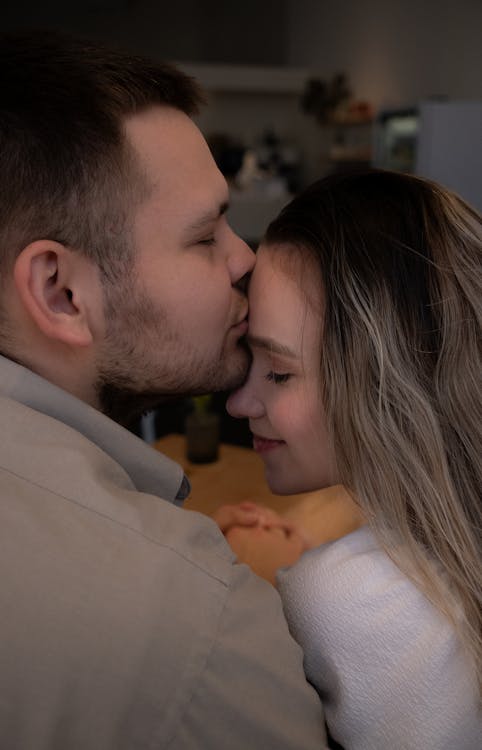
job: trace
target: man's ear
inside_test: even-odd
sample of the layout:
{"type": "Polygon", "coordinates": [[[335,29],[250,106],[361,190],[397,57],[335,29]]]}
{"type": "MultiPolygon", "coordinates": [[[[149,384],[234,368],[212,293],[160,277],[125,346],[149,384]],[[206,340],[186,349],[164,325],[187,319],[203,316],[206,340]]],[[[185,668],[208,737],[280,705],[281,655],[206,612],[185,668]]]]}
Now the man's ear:
{"type": "Polygon", "coordinates": [[[22,250],[16,260],[13,273],[15,286],[25,311],[37,328],[47,337],[74,347],[84,347],[92,343],[93,337],[90,322],[91,318],[89,304],[92,294],[85,271],[86,263],[91,269],[94,265],[86,259],[57,242],[46,240],[38,240],[31,243],[22,250]]]}

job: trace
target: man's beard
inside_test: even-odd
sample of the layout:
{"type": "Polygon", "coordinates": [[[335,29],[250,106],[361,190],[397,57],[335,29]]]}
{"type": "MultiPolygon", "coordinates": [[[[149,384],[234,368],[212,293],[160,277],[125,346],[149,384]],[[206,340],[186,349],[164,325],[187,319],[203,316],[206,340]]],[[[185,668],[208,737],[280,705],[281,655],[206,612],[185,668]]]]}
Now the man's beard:
{"type": "Polygon", "coordinates": [[[107,290],[105,307],[107,326],[105,344],[97,363],[97,375],[96,392],[101,411],[118,423],[128,425],[143,413],[182,396],[193,395],[231,390],[240,386],[244,381],[248,370],[250,358],[249,352],[243,341],[237,343],[235,351],[225,352],[222,345],[217,355],[210,361],[205,361],[184,345],[160,305],[154,304],[135,284],[128,290],[107,290]]]}
{"type": "MultiPolygon", "coordinates": [[[[187,374],[184,379],[179,375],[179,380],[169,386],[162,382],[162,377],[158,374],[155,381],[138,383],[134,377],[128,378],[123,374],[107,367],[100,371],[97,383],[97,393],[101,411],[118,423],[128,425],[144,413],[176,399],[189,395],[193,396],[220,391],[229,391],[238,387],[244,382],[249,362],[249,352],[240,341],[238,357],[240,361],[238,368],[227,377],[223,372],[223,362],[221,358],[217,372],[206,370],[204,376],[200,375],[198,365],[193,361],[192,368],[188,368],[192,375],[191,379],[187,374]]],[[[131,363],[136,370],[136,358],[132,357],[131,363]]]]}

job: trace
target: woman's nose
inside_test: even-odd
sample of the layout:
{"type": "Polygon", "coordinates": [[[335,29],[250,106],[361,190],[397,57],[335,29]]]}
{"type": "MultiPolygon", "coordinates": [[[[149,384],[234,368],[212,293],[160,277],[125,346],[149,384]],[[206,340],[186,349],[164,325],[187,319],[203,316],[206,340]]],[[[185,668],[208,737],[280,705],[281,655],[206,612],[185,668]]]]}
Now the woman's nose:
{"type": "Polygon", "coordinates": [[[231,416],[237,418],[246,418],[255,419],[264,415],[264,407],[262,401],[256,397],[252,387],[248,381],[245,385],[233,392],[229,397],[226,403],[226,409],[231,416]]]}

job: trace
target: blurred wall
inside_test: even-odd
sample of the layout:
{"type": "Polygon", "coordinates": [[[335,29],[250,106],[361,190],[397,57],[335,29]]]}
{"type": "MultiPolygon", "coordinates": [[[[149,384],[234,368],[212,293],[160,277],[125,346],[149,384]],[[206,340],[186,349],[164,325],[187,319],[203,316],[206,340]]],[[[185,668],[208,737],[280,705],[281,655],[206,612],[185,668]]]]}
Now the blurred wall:
{"type": "Polygon", "coordinates": [[[188,61],[301,66],[311,69],[322,78],[339,71],[347,71],[356,97],[370,99],[377,107],[397,106],[414,103],[421,98],[436,95],[447,95],[455,98],[482,97],[482,0],[317,0],[43,0],[15,0],[0,9],[0,29],[28,27],[59,28],[116,43],[125,48],[159,58],[188,61]]]}
{"type": "Polygon", "coordinates": [[[288,35],[287,64],[310,67],[327,76],[339,71],[347,71],[356,97],[369,99],[378,107],[390,107],[416,103],[421,98],[442,95],[454,98],[482,98],[482,0],[362,0],[289,0],[287,11],[288,35]]]}
{"type": "MultiPolygon", "coordinates": [[[[32,28],[56,28],[117,44],[123,48],[157,58],[196,63],[235,63],[247,65],[300,67],[315,76],[327,78],[340,71],[347,72],[355,98],[369,100],[377,109],[413,105],[423,98],[440,95],[456,98],[482,98],[482,0],[284,0],[43,0],[14,0],[0,8],[0,29],[32,28]]],[[[302,184],[309,182],[329,168],[326,158],[332,135],[300,110],[299,93],[230,91],[228,74],[225,91],[212,93],[210,106],[203,111],[198,124],[206,134],[226,132],[247,146],[255,146],[264,131],[271,130],[299,152],[302,184]]]]}
{"type": "Polygon", "coordinates": [[[41,3],[36,0],[15,0],[0,9],[0,28],[7,30],[30,27],[60,29],[113,43],[128,50],[164,59],[192,61],[279,65],[285,62],[287,45],[286,30],[286,18],[287,0],[243,0],[239,2],[220,0],[45,0],[41,3]]]}

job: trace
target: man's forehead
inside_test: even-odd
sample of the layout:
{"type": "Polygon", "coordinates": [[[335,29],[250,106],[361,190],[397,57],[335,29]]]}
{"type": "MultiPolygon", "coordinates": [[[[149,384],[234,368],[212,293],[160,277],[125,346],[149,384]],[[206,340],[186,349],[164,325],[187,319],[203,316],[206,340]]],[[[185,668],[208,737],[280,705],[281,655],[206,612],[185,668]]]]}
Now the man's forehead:
{"type": "Polygon", "coordinates": [[[125,132],[126,140],[136,154],[142,169],[150,176],[151,182],[163,181],[165,177],[171,179],[183,176],[195,178],[197,172],[205,173],[207,179],[213,179],[217,168],[208,146],[202,134],[193,121],[183,112],[167,107],[156,107],[129,117],[125,122],[125,132]]]}
{"type": "Polygon", "coordinates": [[[227,209],[229,193],[226,181],[217,166],[202,134],[186,114],[170,108],[157,107],[131,117],[126,122],[126,136],[136,155],[139,167],[149,188],[152,205],[157,204],[157,208],[161,213],[176,214],[194,229],[201,228],[218,219],[227,209]]]}
{"type": "Polygon", "coordinates": [[[157,105],[127,116],[124,120],[124,128],[128,138],[134,141],[141,140],[148,132],[161,133],[168,130],[172,127],[191,126],[191,129],[198,130],[191,118],[180,110],[169,106],[157,105]]]}

